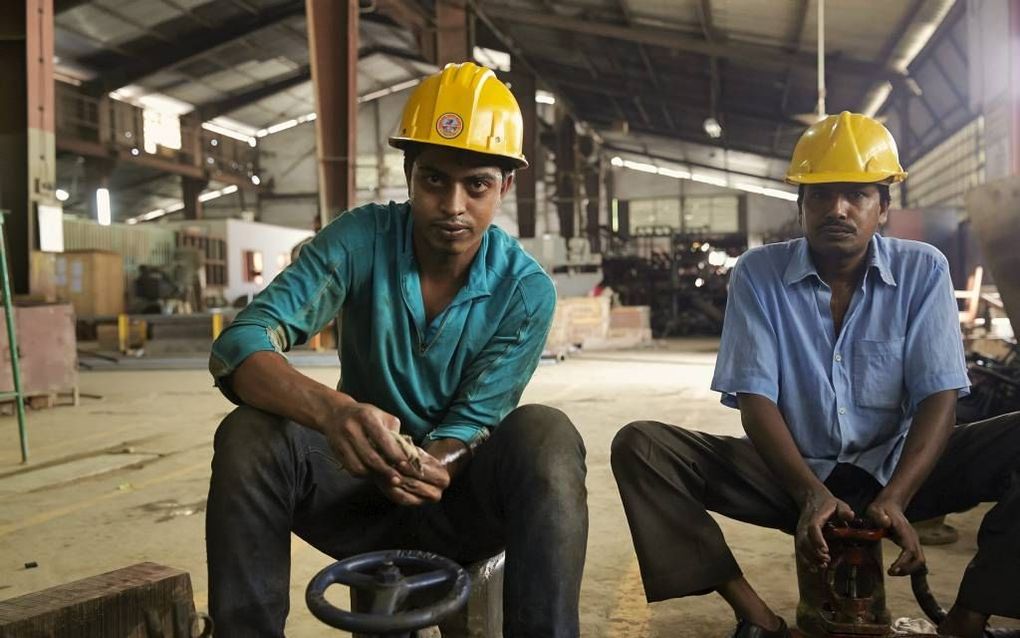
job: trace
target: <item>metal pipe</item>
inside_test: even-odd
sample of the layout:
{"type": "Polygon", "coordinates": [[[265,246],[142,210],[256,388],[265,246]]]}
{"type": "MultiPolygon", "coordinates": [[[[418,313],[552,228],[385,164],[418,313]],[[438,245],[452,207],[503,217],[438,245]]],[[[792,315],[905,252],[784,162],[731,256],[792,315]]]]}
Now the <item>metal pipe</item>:
{"type": "Polygon", "coordinates": [[[15,325],[14,308],[12,300],[10,280],[7,266],[6,253],[6,243],[4,233],[4,217],[8,212],[0,210],[0,279],[2,279],[2,287],[8,343],[10,352],[14,390],[18,422],[21,454],[23,463],[28,463],[28,447],[24,399],[22,391],[18,350],[15,325]]]}
{"type": "Polygon", "coordinates": [[[817,66],[817,82],[818,94],[817,111],[820,121],[826,114],[826,97],[825,74],[825,39],[824,35],[825,31],[825,0],[818,0],[817,41],[818,39],[817,54],[818,59],[817,66]]]}

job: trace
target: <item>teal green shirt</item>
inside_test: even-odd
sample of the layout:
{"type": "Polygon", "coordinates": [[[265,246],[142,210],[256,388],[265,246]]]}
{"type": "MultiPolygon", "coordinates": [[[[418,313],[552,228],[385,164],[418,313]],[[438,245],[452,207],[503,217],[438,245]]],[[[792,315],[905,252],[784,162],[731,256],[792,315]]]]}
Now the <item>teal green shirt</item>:
{"type": "Polygon", "coordinates": [[[412,220],[409,203],[371,204],[346,212],[325,228],[301,250],[299,257],[244,309],[213,344],[209,367],[221,391],[234,403],[241,403],[230,389],[230,375],[248,356],[257,351],[285,352],[304,342],[337,316],[342,327],[339,349],[341,372],[339,389],[359,401],[374,405],[400,418],[402,431],[420,442],[425,439],[455,438],[469,444],[488,434],[516,406],[539,361],[555,309],[555,288],[541,266],[501,229],[490,225],[471,266],[466,283],[446,309],[426,324],[418,270],[412,247],[412,220]]]}

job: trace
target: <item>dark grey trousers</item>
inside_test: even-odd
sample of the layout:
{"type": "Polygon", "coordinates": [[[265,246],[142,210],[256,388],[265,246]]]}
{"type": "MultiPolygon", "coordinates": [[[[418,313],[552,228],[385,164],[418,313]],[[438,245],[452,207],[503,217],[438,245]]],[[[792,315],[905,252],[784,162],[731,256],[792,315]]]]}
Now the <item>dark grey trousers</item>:
{"type": "MultiPolygon", "coordinates": [[[[748,439],[706,434],[656,422],[635,422],[620,430],[613,443],[611,461],[629,523],[648,602],[706,593],[742,574],[709,510],[750,524],[794,532],[800,512],[748,439]]],[[[971,611],[1020,618],[1020,591],[1015,584],[1020,570],[1020,413],[1014,413],[955,428],[940,460],[905,512],[911,522],[966,510],[982,502],[997,502],[983,519],[978,536],[978,551],[965,572],[956,602],[971,611]]],[[[881,484],[854,466],[839,465],[825,483],[860,515],[881,489],[881,484]]]]}
{"type": "Polygon", "coordinates": [[[439,503],[403,508],[387,500],[369,480],[355,478],[341,468],[322,434],[249,407],[238,408],[227,417],[217,431],[206,522],[210,607],[218,637],[283,636],[289,601],[291,531],[335,559],[381,549],[420,549],[440,554],[467,564],[505,551],[504,594],[504,634],[507,638],[536,637],[574,638],[579,634],[578,606],[588,527],[585,484],[585,448],[577,431],[561,411],[539,405],[520,407],[505,418],[449,487],[439,503]]]}

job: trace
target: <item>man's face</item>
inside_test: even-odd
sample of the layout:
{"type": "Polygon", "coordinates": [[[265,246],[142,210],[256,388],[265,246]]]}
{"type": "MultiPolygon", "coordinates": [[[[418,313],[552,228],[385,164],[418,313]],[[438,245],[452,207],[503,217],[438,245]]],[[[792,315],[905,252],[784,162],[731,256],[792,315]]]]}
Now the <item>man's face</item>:
{"type": "Polygon", "coordinates": [[[415,235],[429,247],[437,252],[450,255],[465,253],[476,249],[490,224],[513,180],[512,173],[504,177],[500,169],[485,155],[437,147],[427,147],[417,158],[408,176],[408,180],[415,235]]]}
{"type": "Polygon", "coordinates": [[[805,185],[802,207],[803,224],[806,238],[812,250],[819,255],[833,257],[858,255],[866,252],[868,244],[880,225],[886,222],[889,204],[881,202],[878,185],[870,184],[844,183],[805,185]]]}

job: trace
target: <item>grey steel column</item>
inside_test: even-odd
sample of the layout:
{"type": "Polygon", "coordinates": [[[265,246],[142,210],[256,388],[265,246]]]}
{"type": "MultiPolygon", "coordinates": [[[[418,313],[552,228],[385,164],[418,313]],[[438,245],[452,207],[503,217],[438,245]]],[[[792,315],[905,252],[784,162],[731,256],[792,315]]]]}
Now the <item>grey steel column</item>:
{"type": "Polygon", "coordinates": [[[523,116],[523,152],[529,163],[529,168],[516,173],[516,187],[517,219],[520,238],[534,238],[536,233],[536,185],[542,170],[537,151],[537,111],[535,99],[536,87],[535,76],[517,59],[511,61],[511,70],[507,77],[513,94],[518,102],[523,116]]]}
{"type": "Polygon", "coordinates": [[[559,111],[556,126],[557,137],[556,142],[556,190],[555,199],[560,227],[560,236],[568,239],[575,236],[576,220],[578,216],[578,181],[576,173],[576,138],[575,123],[572,117],[564,111],[559,111]]]}

